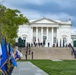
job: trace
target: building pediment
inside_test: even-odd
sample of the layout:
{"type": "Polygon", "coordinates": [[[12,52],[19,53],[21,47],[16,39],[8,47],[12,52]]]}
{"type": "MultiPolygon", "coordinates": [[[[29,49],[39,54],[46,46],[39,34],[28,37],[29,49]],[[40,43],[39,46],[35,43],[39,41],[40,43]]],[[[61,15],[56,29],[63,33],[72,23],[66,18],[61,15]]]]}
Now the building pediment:
{"type": "Polygon", "coordinates": [[[43,19],[39,19],[31,22],[31,24],[45,24],[43,23],[47,24],[45,23],[50,24],[59,24],[59,22],[49,19],[45,18],[41,18],[43,19]]]}

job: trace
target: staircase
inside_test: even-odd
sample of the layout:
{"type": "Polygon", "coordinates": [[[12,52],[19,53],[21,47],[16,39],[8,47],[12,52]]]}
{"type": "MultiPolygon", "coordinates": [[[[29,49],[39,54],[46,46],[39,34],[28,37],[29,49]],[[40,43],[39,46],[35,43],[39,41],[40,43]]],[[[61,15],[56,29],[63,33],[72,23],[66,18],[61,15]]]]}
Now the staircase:
{"type": "MultiPolygon", "coordinates": [[[[51,48],[49,47],[33,47],[29,50],[31,50],[32,53],[33,51],[33,59],[44,59],[57,60],[75,60],[74,56],[72,55],[71,54],[71,50],[70,52],[69,48],[64,47],[62,48],[55,47],[51,48]]],[[[23,59],[25,59],[25,50],[21,50],[21,52],[22,52],[24,56],[23,55],[23,59]]],[[[32,58],[32,54],[29,55],[28,53],[28,59],[31,59],[32,58]]]]}

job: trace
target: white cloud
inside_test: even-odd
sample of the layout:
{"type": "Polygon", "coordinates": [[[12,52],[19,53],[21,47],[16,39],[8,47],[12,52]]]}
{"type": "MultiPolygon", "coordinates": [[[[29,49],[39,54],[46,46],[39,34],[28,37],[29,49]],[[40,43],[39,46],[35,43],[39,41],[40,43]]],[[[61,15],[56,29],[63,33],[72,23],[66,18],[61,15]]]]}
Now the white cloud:
{"type": "MultiPolygon", "coordinates": [[[[46,3],[49,4],[55,3],[61,6],[59,7],[63,9],[63,8],[71,8],[75,7],[76,3],[75,5],[76,1],[76,0],[4,0],[4,3],[3,4],[8,7],[11,8],[20,10],[28,19],[38,19],[43,17],[43,16],[47,18],[54,19],[65,20],[72,19],[75,23],[76,18],[73,16],[69,15],[69,11],[67,14],[65,11],[65,10],[61,12],[60,10],[59,13],[60,14],[52,13],[51,14],[51,10],[50,12],[48,9],[46,14],[44,14],[44,10],[42,11],[38,9],[36,10],[38,11],[32,10],[34,9],[30,10],[32,9],[29,10],[28,8],[24,7],[25,5],[29,5],[30,6],[29,4],[41,5],[45,6],[44,5],[46,6],[46,3]],[[23,4],[23,7],[22,6],[23,4]],[[64,12],[65,12],[65,13],[64,14],[64,12]]],[[[48,6],[49,6],[49,5],[48,4],[48,6]]],[[[67,9],[67,10],[68,10],[69,9],[67,9]]]]}
{"type": "Polygon", "coordinates": [[[25,10],[20,10],[24,12],[21,12],[29,19],[38,19],[44,17],[56,20],[56,19],[63,20],[67,20],[71,19],[72,20],[76,20],[76,17],[72,16],[68,15],[70,14],[62,13],[57,14],[49,13],[51,14],[48,13],[46,14],[38,12],[33,10],[27,10],[29,9],[25,10]]]}
{"type": "MultiPolygon", "coordinates": [[[[33,4],[41,5],[47,3],[51,3],[49,4],[53,3],[51,2],[56,3],[60,5],[65,8],[72,6],[71,7],[74,5],[75,1],[76,0],[21,0],[23,1],[19,0],[5,0],[4,3],[7,7],[14,8],[18,9],[18,7],[14,7],[14,4],[18,4],[17,5],[25,3],[24,4],[30,3],[33,4]]],[[[72,18],[70,19],[75,20],[76,18],[67,14],[63,12],[64,13],[54,14],[48,14],[50,12],[47,12],[47,14],[43,14],[45,12],[41,13],[40,14],[40,10],[36,11],[32,10],[28,10],[28,8],[26,11],[26,6],[24,10],[24,8],[23,6],[23,8],[19,8],[20,11],[22,11],[22,13],[30,19],[34,19],[44,17],[42,16],[54,19],[67,19],[72,18]]]]}
{"type": "Polygon", "coordinates": [[[46,1],[43,0],[45,4],[46,3],[51,3],[49,4],[54,3],[55,3],[59,5],[64,8],[69,8],[76,5],[76,0],[44,0],[46,1]]]}
{"type": "Polygon", "coordinates": [[[42,0],[28,0],[23,2],[28,3],[34,4],[41,5],[45,2],[42,0]]]}
{"type": "Polygon", "coordinates": [[[15,6],[13,4],[21,5],[22,4],[28,4],[26,3],[30,4],[28,3],[32,4],[35,4],[40,5],[44,3],[46,1],[44,0],[45,1],[41,0],[5,0],[4,2],[5,6],[6,4],[11,6],[15,6]]]}
{"type": "Polygon", "coordinates": [[[65,8],[69,8],[75,6],[75,2],[76,2],[75,0],[62,0],[58,1],[58,4],[63,7],[65,8]]]}
{"type": "MultiPolygon", "coordinates": [[[[4,4],[3,2],[3,4],[8,7],[17,8],[22,5],[24,5],[28,4],[30,6],[29,4],[41,5],[45,5],[46,7],[46,3],[49,4],[55,3],[61,6],[59,7],[62,8],[60,7],[65,8],[69,8],[76,7],[75,4],[76,6],[76,0],[3,0],[4,4]]],[[[1,0],[1,1],[2,1],[2,0],[1,0]]]]}
{"type": "Polygon", "coordinates": [[[32,10],[26,10],[22,12],[24,15],[25,16],[29,19],[34,20],[32,19],[37,19],[41,18],[42,15],[40,15],[42,14],[32,10]]]}

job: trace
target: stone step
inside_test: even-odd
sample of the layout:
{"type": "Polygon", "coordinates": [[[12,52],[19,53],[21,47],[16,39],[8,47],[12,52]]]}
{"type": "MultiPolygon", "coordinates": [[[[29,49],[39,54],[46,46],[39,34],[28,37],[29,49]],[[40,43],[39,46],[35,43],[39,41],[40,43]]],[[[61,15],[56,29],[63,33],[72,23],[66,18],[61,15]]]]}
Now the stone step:
{"type": "MultiPolygon", "coordinates": [[[[50,60],[55,59],[67,59],[74,60],[75,59],[73,55],[71,55],[71,51],[69,50],[70,49],[65,47],[63,48],[64,47],[60,48],[56,47],[52,48],[48,47],[50,48],[46,47],[33,47],[29,50],[32,52],[33,52],[33,58],[36,59],[52,59],[50,60]]],[[[32,57],[31,53],[29,56],[28,54],[28,59],[31,59],[32,57]]],[[[24,55],[25,50],[23,50],[22,52],[24,55]]]]}

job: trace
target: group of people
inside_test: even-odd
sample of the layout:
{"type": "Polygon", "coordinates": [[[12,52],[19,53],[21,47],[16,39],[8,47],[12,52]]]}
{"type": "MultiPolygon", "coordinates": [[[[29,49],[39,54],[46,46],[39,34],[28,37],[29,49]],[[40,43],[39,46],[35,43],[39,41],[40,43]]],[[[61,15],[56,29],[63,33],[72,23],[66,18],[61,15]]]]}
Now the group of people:
{"type": "Polygon", "coordinates": [[[41,43],[38,43],[34,42],[34,46],[36,47],[37,46],[41,47],[39,46],[43,46],[43,45],[42,41],[41,43]]]}
{"type": "MultiPolygon", "coordinates": [[[[35,43],[34,41],[34,46],[37,47],[37,46],[40,47],[44,47],[45,45],[45,43],[40,42],[42,43],[35,43]]],[[[49,48],[50,44],[48,41],[48,46],[49,48]]]]}
{"type": "MultiPolygon", "coordinates": [[[[26,50],[30,49],[29,48],[34,46],[35,47],[44,47],[45,46],[45,42],[41,42],[37,43],[36,42],[32,43],[31,44],[27,42],[26,45],[26,50]]],[[[47,43],[48,47],[50,47],[50,43],[49,42],[47,43]]]]}

